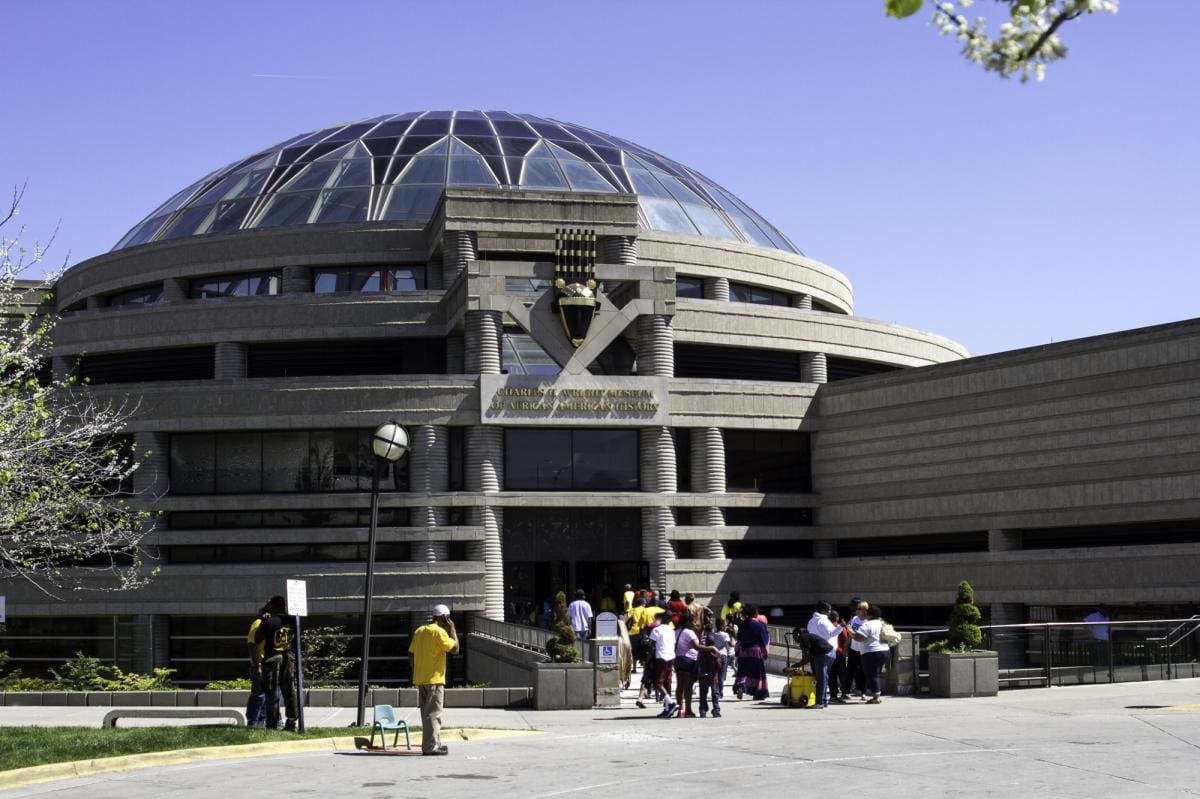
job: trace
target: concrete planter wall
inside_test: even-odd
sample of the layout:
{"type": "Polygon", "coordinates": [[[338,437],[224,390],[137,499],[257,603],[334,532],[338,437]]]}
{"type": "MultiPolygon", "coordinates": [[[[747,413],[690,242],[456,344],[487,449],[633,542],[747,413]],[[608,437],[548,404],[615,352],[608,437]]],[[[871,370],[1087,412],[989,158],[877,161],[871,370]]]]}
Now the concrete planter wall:
{"type": "Polygon", "coordinates": [[[999,687],[998,668],[998,652],[981,650],[963,653],[929,652],[930,691],[932,695],[949,698],[961,698],[997,695],[999,687]]]}
{"type": "Polygon", "coordinates": [[[562,664],[556,663],[539,663],[532,673],[534,680],[533,696],[534,708],[538,710],[577,709],[591,709],[595,704],[593,666],[589,663],[562,664]]]}
{"type": "MultiPolygon", "coordinates": [[[[0,692],[0,706],[16,707],[21,706],[189,707],[222,707],[245,708],[249,695],[247,690],[182,690],[143,692],[0,692]]],[[[528,707],[532,705],[533,689],[528,687],[504,688],[448,688],[445,693],[445,707],[475,708],[528,707]]],[[[357,707],[357,691],[353,689],[308,689],[306,693],[305,707],[357,707]]],[[[417,707],[417,692],[415,688],[398,689],[372,689],[368,704],[389,704],[395,707],[417,707]]],[[[590,667],[587,676],[590,689],[590,667]]]]}

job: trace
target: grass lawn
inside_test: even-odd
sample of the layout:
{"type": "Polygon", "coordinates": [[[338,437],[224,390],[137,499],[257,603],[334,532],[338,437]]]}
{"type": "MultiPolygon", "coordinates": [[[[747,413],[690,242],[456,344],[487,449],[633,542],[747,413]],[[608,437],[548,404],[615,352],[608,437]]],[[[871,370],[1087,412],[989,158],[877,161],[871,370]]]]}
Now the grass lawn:
{"type": "Polygon", "coordinates": [[[255,728],[216,725],[212,726],[167,726],[100,729],[89,727],[0,727],[0,771],[47,764],[182,749],[295,740],[299,738],[335,738],[370,735],[370,727],[307,728],[303,735],[255,728]]]}

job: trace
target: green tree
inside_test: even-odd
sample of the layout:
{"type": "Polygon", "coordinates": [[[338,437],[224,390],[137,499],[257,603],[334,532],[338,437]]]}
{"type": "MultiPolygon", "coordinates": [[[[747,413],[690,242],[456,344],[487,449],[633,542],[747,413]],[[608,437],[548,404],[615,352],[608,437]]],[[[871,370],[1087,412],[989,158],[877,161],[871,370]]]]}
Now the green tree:
{"type": "Polygon", "coordinates": [[[547,640],[547,652],[553,663],[573,663],[578,661],[578,652],[574,646],[576,638],[568,616],[566,596],[563,591],[559,591],[555,596],[551,626],[555,636],[547,640]]]}
{"type": "MultiPolygon", "coordinates": [[[[951,36],[960,43],[964,57],[1003,77],[1019,74],[1021,81],[1026,82],[1032,77],[1039,81],[1043,80],[1047,64],[1065,57],[1068,51],[1058,33],[1062,26],[1087,14],[1099,12],[1114,14],[1118,12],[1118,0],[995,0],[1006,19],[999,24],[995,37],[988,32],[989,20],[981,15],[970,21],[965,14],[974,4],[974,0],[933,0],[933,24],[942,35],[951,36]]],[[[924,0],[885,0],[885,14],[900,19],[919,13],[924,5],[924,0]]]]}
{"type": "Polygon", "coordinates": [[[22,247],[20,230],[10,237],[8,229],[17,215],[24,188],[16,188],[6,214],[0,211],[0,578],[23,578],[51,595],[54,588],[127,589],[143,584],[153,574],[144,569],[140,542],[149,529],[150,514],[127,504],[127,489],[139,461],[129,442],[118,437],[132,411],[97,399],[92,392],[68,379],[50,375],[51,333],[58,318],[52,308],[53,275],[36,281],[19,280],[19,275],[43,261],[47,246],[22,247]]]}
{"type": "Polygon", "coordinates": [[[983,635],[978,623],[982,617],[981,611],[974,603],[973,587],[965,580],[958,585],[956,598],[948,623],[948,635],[946,639],[934,643],[929,646],[929,651],[954,652],[968,652],[979,648],[983,640],[983,635]]]}

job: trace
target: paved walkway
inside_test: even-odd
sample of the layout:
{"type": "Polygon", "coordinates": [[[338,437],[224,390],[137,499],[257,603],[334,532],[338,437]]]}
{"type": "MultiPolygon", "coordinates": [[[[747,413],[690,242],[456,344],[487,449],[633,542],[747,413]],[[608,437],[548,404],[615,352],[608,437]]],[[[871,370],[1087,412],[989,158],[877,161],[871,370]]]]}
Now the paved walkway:
{"type": "MultiPolygon", "coordinates": [[[[448,758],[390,757],[331,750],[280,753],[142,769],[25,786],[0,795],[140,799],[167,795],[188,797],[297,796],[460,797],[472,792],[540,798],[567,796],[658,797],[753,794],[802,795],[815,793],[897,797],[982,796],[1025,797],[1197,797],[1200,787],[1200,680],[1175,681],[1008,691],[995,698],[963,700],[887,698],[883,704],[835,706],[823,711],[788,709],[777,702],[726,701],[723,719],[657,720],[652,709],[634,709],[629,695],[621,709],[551,712],[450,709],[446,714],[447,725],[532,730],[540,734],[448,739],[452,754],[448,758]]],[[[0,724],[99,724],[103,708],[3,708],[0,724]]],[[[340,726],[353,720],[354,709],[318,709],[309,712],[310,725],[340,726]]]]}

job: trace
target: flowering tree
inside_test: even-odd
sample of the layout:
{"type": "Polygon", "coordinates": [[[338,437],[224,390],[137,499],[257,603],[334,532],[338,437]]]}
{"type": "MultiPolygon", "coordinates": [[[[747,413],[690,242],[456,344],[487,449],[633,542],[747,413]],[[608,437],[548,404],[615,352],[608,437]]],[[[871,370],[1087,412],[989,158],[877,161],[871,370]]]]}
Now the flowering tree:
{"type": "Polygon", "coordinates": [[[119,436],[130,410],[98,401],[86,388],[49,373],[50,337],[57,316],[47,307],[54,276],[35,281],[17,280],[20,274],[44,260],[46,247],[24,248],[20,243],[20,229],[13,238],[6,234],[18,213],[23,188],[16,188],[6,212],[0,212],[0,578],[23,578],[47,593],[63,588],[127,589],[143,584],[151,576],[143,568],[139,543],[149,529],[149,513],[129,507],[124,498],[138,463],[130,441],[119,436]]]}
{"type": "MultiPolygon", "coordinates": [[[[999,27],[995,37],[988,33],[988,19],[982,15],[970,21],[964,12],[973,6],[975,0],[934,0],[932,22],[943,35],[953,36],[961,45],[964,57],[1005,78],[1018,73],[1023,83],[1032,77],[1039,81],[1044,79],[1046,64],[1065,57],[1067,50],[1058,33],[1063,25],[1084,15],[1099,12],[1117,14],[1119,0],[996,0],[1007,18],[999,27]]],[[[885,11],[890,17],[905,18],[917,13],[924,5],[923,0],[885,0],[885,11]]]]}

